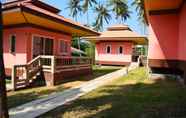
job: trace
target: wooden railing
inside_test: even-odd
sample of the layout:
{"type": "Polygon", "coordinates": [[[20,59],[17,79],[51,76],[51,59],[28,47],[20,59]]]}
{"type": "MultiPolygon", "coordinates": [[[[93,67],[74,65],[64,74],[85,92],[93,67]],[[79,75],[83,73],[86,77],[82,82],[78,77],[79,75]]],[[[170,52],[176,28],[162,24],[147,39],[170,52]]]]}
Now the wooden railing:
{"type": "Polygon", "coordinates": [[[22,65],[14,65],[12,71],[12,84],[13,90],[14,90],[28,86],[32,81],[33,78],[41,71],[41,67],[40,56],[38,56],[38,57],[34,59],[30,62],[28,64],[22,65]]]}
{"type": "Polygon", "coordinates": [[[83,57],[79,58],[81,57],[55,57],[55,70],[53,70],[58,72],[60,71],[64,71],[71,70],[81,68],[87,68],[91,66],[91,62],[92,62],[90,58],[83,57]]]}
{"type": "Polygon", "coordinates": [[[57,72],[70,70],[82,68],[90,68],[92,62],[90,58],[82,57],[70,57],[52,56],[38,56],[30,62],[24,65],[14,65],[12,71],[12,85],[14,90],[25,87],[29,86],[32,82],[35,76],[36,77],[41,71],[45,72],[48,72],[53,73],[57,72]]]}

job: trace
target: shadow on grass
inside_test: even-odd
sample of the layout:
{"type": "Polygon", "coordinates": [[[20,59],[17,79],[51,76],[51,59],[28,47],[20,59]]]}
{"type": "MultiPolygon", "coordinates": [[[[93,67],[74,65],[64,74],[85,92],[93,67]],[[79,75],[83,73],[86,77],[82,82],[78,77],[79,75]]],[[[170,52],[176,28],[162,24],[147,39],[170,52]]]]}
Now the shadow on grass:
{"type": "Polygon", "coordinates": [[[68,88],[61,86],[57,87],[53,87],[49,88],[45,87],[41,87],[26,89],[14,92],[9,92],[8,95],[8,108],[12,108],[17,106],[31,101],[34,100],[45,97],[53,93],[60,92],[64,91],[64,90],[68,89],[68,88]]]}
{"type": "Polygon", "coordinates": [[[114,71],[119,70],[117,69],[106,69],[102,68],[104,69],[95,69],[93,70],[93,74],[91,75],[82,76],[73,78],[66,79],[62,82],[63,83],[54,87],[49,88],[45,86],[45,80],[41,78],[35,80],[34,84],[31,86],[24,89],[13,92],[8,92],[8,107],[11,108],[18,106],[31,101],[34,100],[45,97],[52,93],[61,92],[65,90],[70,88],[70,86],[67,87],[63,85],[66,83],[68,83],[76,81],[85,81],[83,82],[89,81],[96,78],[97,77],[107,74],[114,71]]]}
{"type": "Polygon", "coordinates": [[[128,84],[122,85],[117,83],[117,84],[108,85],[100,88],[95,91],[90,93],[71,103],[69,103],[61,107],[56,108],[56,109],[45,114],[38,118],[186,118],[186,89],[181,87],[175,80],[161,80],[159,79],[152,82],[139,81],[135,83],[132,82],[128,84]]]}

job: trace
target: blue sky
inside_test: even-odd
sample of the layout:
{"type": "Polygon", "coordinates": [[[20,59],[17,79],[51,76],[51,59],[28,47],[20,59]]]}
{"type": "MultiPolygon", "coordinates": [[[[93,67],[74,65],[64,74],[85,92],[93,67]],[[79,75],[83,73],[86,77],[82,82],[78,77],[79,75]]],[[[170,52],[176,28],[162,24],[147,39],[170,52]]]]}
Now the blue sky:
{"type": "MultiPolygon", "coordinates": [[[[141,34],[144,34],[143,27],[138,21],[137,16],[136,10],[135,9],[131,4],[133,0],[128,0],[128,3],[130,7],[130,11],[132,11],[131,16],[132,17],[128,19],[125,23],[125,24],[129,25],[131,29],[141,34]]],[[[68,4],[69,0],[43,0],[43,1],[60,9],[61,10],[60,15],[61,15],[67,18],[74,19],[69,15],[71,10],[67,9],[67,2],[68,4]]],[[[83,14],[82,12],[81,16],[78,17],[78,22],[80,22],[82,24],[86,24],[87,22],[87,18],[86,14],[83,14]]],[[[110,26],[114,24],[118,24],[118,23],[115,19],[113,15],[111,22],[110,20],[110,24],[106,24],[105,22],[104,27],[105,30],[108,26],[110,26]]],[[[94,21],[95,19],[95,14],[90,12],[89,15],[89,19],[90,21],[89,20],[90,23],[94,21]]],[[[99,0],[99,2],[107,4],[105,0],[99,0]]]]}

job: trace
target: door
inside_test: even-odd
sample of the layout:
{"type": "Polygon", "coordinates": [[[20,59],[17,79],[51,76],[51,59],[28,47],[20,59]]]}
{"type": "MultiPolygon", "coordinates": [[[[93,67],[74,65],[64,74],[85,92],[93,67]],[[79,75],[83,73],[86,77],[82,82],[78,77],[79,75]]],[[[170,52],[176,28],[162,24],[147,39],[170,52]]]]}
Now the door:
{"type": "Polygon", "coordinates": [[[32,45],[33,49],[32,47],[33,51],[32,49],[33,52],[32,57],[34,58],[40,55],[53,55],[53,39],[47,38],[36,36],[34,36],[33,39],[33,47],[32,45]]]}

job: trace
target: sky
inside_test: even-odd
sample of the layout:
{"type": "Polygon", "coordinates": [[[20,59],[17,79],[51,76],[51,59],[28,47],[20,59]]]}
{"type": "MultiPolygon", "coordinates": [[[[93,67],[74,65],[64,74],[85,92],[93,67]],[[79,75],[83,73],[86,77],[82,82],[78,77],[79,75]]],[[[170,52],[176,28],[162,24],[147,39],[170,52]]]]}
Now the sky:
{"type": "MultiPolygon", "coordinates": [[[[134,31],[140,34],[144,35],[144,26],[140,24],[140,22],[138,20],[137,14],[135,9],[131,4],[133,0],[128,0],[129,9],[132,13],[131,12],[131,16],[126,22],[125,20],[125,24],[126,24],[134,31]]],[[[68,18],[73,20],[75,19],[70,16],[70,10],[66,8],[68,7],[67,5],[69,1],[70,0],[42,0],[47,3],[48,3],[53,6],[61,10],[60,15],[65,16],[63,17],[68,18]]],[[[119,24],[115,18],[113,14],[112,15],[112,20],[110,20],[109,24],[105,23],[104,24],[104,29],[105,31],[108,26],[111,26],[115,24],[119,24]]],[[[82,24],[86,24],[87,22],[87,15],[82,13],[78,18],[78,22],[80,22],[82,24]]],[[[91,12],[89,14],[89,23],[90,23],[94,22],[95,18],[95,13],[91,12]]],[[[99,3],[105,3],[106,5],[106,0],[98,0],[99,3]]]]}

